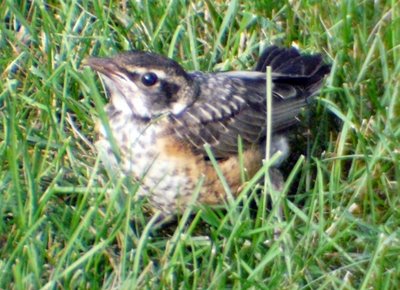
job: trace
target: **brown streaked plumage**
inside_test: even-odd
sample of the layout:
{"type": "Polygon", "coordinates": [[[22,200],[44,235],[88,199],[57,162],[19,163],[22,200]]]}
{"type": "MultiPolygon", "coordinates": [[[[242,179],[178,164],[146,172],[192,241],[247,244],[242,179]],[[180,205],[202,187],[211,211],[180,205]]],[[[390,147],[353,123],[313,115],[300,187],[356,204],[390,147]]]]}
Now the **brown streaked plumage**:
{"type": "MultiPolygon", "coordinates": [[[[140,194],[148,196],[154,208],[160,209],[166,214],[174,213],[178,210],[186,207],[192,199],[192,194],[200,177],[204,175],[205,179],[198,199],[200,203],[213,204],[220,203],[225,197],[224,189],[204,149],[205,143],[209,144],[233,192],[237,191],[241,185],[237,140],[240,135],[244,146],[244,164],[250,177],[254,175],[261,166],[265,148],[266,128],[266,82],[265,71],[267,66],[271,66],[273,86],[272,129],[273,133],[271,154],[281,150],[286,158],[289,148],[283,133],[297,123],[296,118],[300,111],[319,90],[325,76],[330,70],[329,65],[325,64],[320,55],[302,55],[294,48],[286,49],[273,46],[266,49],[260,57],[254,71],[205,73],[199,72],[187,72],[178,64],[172,60],[156,54],[138,51],[124,53],[111,58],[91,58],[86,62],[91,68],[99,72],[110,97],[110,102],[106,108],[112,133],[121,154],[121,160],[118,164],[113,154],[104,129],[100,130],[100,136],[97,146],[105,163],[114,168],[122,169],[123,173],[142,183],[140,194]]],[[[277,188],[281,180],[275,169],[272,182],[277,188]]]]}

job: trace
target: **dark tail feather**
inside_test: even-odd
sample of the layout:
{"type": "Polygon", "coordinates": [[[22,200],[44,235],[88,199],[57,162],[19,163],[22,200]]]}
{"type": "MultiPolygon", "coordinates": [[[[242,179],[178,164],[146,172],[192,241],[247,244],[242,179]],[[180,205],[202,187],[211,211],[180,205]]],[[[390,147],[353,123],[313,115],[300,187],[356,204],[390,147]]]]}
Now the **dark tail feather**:
{"type": "Polygon", "coordinates": [[[308,55],[302,54],[295,48],[282,48],[275,46],[267,47],[259,58],[255,70],[258,71],[265,72],[267,66],[271,66],[273,72],[280,75],[274,81],[285,83],[285,82],[304,88],[302,89],[312,94],[316,93],[320,87],[324,78],[330,71],[330,65],[326,64],[320,54],[308,55]]]}

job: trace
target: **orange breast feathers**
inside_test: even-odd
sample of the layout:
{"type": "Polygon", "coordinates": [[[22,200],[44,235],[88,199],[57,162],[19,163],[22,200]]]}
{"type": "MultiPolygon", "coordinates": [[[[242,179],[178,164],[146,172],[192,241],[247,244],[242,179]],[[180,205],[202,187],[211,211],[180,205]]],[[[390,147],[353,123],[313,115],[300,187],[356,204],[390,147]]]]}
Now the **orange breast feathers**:
{"type": "MultiPolygon", "coordinates": [[[[175,171],[169,174],[185,174],[193,183],[197,183],[203,174],[205,179],[201,190],[199,199],[201,203],[214,204],[220,203],[225,197],[224,189],[215,169],[209,160],[206,160],[202,154],[194,154],[189,145],[172,137],[165,137],[158,140],[158,144],[162,149],[163,159],[170,159],[171,163],[175,164],[175,171]]],[[[241,175],[241,167],[237,154],[222,160],[218,160],[218,164],[227,182],[234,194],[238,192],[242,184],[241,175]]],[[[243,152],[243,164],[248,177],[250,178],[259,170],[262,165],[262,161],[263,157],[261,148],[255,146],[243,152]]]]}

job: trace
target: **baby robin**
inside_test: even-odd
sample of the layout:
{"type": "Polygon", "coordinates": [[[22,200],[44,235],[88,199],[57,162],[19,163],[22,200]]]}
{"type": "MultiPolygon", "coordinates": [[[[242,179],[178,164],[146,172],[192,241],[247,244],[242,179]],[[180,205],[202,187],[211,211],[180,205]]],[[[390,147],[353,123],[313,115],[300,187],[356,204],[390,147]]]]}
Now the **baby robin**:
{"type": "Polygon", "coordinates": [[[271,155],[280,150],[285,158],[290,150],[285,137],[285,131],[297,123],[297,116],[301,110],[320,89],[324,78],[330,71],[330,66],[325,63],[320,55],[304,55],[294,48],[281,48],[272,45],[261,54],[254,71],[238,71],[207,73],[199,72],[186,72],[176,61],[151,52],[135,51],[123,53],[110,58],[89,58],[86,64],[99,73],[110,98],[110,102],[105,108],[109,121],[110,131],[101,126],[99,139],[96,144],[104,163],[109,164],[115,169],[121,169],[124,175],[140,183],[140,194],[148,197],[153,207],[168,215],[186,207],[193,198],[193,193],[200,178],[204,180],[196,202],[207,204],[221,203],[226,197],[226,193],[203,145],[208,144],[230,188],[235,193],[242,184],[238,153],[238,136],[242,137],[244,166],[250,178],[260,169],[265,153],[267,107],[266,96],[266,67],[270,66],[272,70],[272,122],[271,155]],[[121,155],[117,159],[110,142],[111,133],[121,155]]]}

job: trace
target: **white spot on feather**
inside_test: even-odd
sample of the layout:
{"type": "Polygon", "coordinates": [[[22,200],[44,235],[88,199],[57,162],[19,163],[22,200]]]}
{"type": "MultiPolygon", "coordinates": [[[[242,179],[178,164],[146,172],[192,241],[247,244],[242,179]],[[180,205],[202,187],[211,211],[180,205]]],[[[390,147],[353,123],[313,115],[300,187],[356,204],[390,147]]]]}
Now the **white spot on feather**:
{"type": "Polygon", "coordinates": [[[207,120],[211,120],[213,119],[211,114],[203,108],[201,106],[199,109],[201,113],[207,120]]]}
{"type": "Polygon", "coordinates": [[[205,103],[204,106],[206,106],[215,113],[216,118],[218,119],[222,118],[221,112],[219,110],[207,103],[205,103]]]}
{"type": "Polygon", "coordinates": [[[186,109],[187,105],[186,104],[178,103],[180,102],[175,102],[174,104],[173,102],[172,108],[172,112],[174,115],[178,115],[180,114],[186,109]]]}

